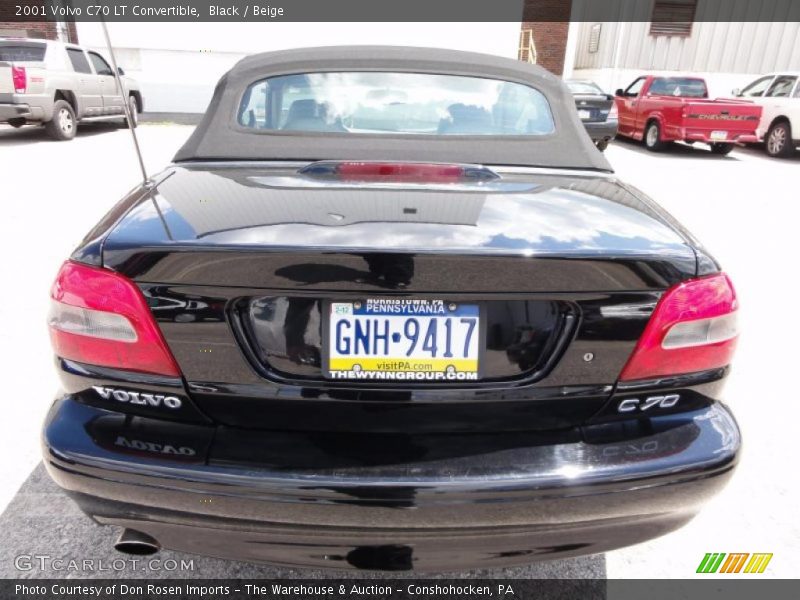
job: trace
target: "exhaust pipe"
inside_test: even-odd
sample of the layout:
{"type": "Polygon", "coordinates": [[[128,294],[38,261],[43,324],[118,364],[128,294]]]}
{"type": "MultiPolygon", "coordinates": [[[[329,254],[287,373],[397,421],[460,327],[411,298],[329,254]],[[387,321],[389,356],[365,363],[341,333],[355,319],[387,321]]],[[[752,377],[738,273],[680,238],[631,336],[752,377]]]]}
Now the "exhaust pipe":
{"type": "Polygon", "coordinates": [[[155,554],[161,549],[160,544],[152,537],[144,533],[134,530],[128,529],[124,529],[113,546],[119,552],[131,555],[143,556],[155,554]]]}

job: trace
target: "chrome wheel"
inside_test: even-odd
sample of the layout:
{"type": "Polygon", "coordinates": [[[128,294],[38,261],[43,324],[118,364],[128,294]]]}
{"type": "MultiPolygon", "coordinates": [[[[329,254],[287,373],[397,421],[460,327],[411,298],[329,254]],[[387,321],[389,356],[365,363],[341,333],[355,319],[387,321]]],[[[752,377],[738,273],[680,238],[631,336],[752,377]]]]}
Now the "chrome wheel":
{"type": "Polygon", "coordinates": [[[44,123],[45,130],[52,139],[59,141],[64,141],[73,139],[76,133],[78,124],[72,107],[64,99],[59,99],[54,102],[52,118],[44,123]]]}
{"type": "Polygon", "coordinates": [[[131,123],[134,127],[138,125],[138,106],[135,98],[132,95],[129,99],[129,109],[130,119],[131,123]]]}
{"type": "Polygon", "coordinates": [[[767,149],[770,155],[775,155],[781,154],[784,150],[787,140],[786,132],[785,128],[781,126],[778,126],[773,128],[769,135],[767,142],[767,149]]]}
{"type": "Polygon", "coordinates": [[[60,129],[67,135],[71,135],[74,128],[74,119],[70,111],[63,107],[58,114],[58,121],[60,129]]]}
{"type": "Polygon", "coordinates": [[[658,128],[656,125],[651,125],[648,129],[646,135],[646,144],[651,147],[653,147],[658,143],[658,139],[659,135],[658,128]]]}
{"type": "Polygon", "coordinates": [[[644,137],[644,143],[647,150],[653,152],[658,152],[664,149],[665,144],[661,139],[660,127],[658,123],[653,121],[654,122],[649,123],[645,130],[644,137]]]}

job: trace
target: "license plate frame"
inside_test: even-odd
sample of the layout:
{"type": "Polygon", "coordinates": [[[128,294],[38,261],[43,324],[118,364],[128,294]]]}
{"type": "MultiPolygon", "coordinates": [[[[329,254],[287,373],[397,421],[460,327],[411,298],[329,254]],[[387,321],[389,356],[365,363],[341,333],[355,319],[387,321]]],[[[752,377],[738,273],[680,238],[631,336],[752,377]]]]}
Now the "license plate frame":
{"type": "MultiPolygon", "coordinates": [[[[324,300],[322,304],[321,327],[321,372],[326,381],[352,384],[357,383],[374,385],[379,384],[457,384],[466,385],[479,383],[484,379],[487,316],[485,303],[477,301],[455,301],[438,298],[394,298],[390,300],[424,300],[430,302],[442,302],[446,308],[451,304],[455,304],[459,309],[463,307],[474,307],[477,311],[477,319],[476,330],[473,335],[477,345],[477,369],[472,376],[462,379],[392,378],[363,378],[342,377],[333,374],[330,368],[331,364],[331,334],[332,304],[353,304],[357,302],[364,304],[369,300],[376,300],[371,297],[324,300]]],[[[425,315],[421,317],[427,320],[436,315],[425,315]]],[[[384,358],[389,362],[395,358],[384,358]]]]}
{"type": "Polygon", "coordinates": [[[726,130],[713,130],[710,135],[710,140],[717,142],[726,141],[728,140],[729,132],[726,130]]]}

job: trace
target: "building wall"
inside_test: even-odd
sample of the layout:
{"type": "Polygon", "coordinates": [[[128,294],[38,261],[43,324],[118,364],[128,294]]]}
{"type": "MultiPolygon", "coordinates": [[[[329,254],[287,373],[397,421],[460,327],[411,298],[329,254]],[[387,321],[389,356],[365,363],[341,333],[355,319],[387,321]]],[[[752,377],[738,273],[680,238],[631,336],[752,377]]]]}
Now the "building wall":
{"type": "MultiPolygon", "coordinates": [[[[516,58],[520,23],[281,23],[108,23],[109,30],[119,66],[141,83],[147,112],[204,112],[218,79],[241,58],[252,53],[298,47],[355,44],[378,44],[422,46],[466,50],[516,58]]],[[[80,22],[77,27],[83,44],[107,54],[101,27],[98,23],[80,22]]]]}
{"type": "Polygon", "coordinates": [[[607,0],[613,5],[609,13],[620,19],[636,18],[640,21],[603,22],[590,19],[592,11],[590,0],[573,0],[573,18],[580,21],[573,77],[594,79],[608,91],[625,86],[641,73],[662,73],[691,72],[707,78],[712,97],[728,95],[733,87],[742,87],[760,74],[781,70],[800,70],[800,3],[795,0],[766,0],[762,2],[734,2],[730,0],[698,0],[696,17],[707,20],[695,21],[689,36],[654,36],[649,33],[654,0],[607,0]],[[597,52],[590,52],[591,29],[597,22],[602,26],[597,52]],[[760,17],[775,21],[747,22],[732,20],[760,17]],[[715,17],[727,20],[723,22],[713,22],[715,17]]]}
{"type": "MultiPolygon", "coordinates": [[[[594,21],[583,21],[581,25],[575,66],[579,69],[602,68],[618,68],[681,71],[700,71],[742,73],[756,73],[800,67],[800,4],[795,0],[771,0],[774,10],[773,17],[777,19],[785,15],[786,19],[772,22],[741,22],[733,19],[754,17],[750,9],[759,3],[732,2],[728,0],[698,0],[697,16],[708,19],[718,16],[727,22],[695,21],[690,36],[654,36],[649,33],[653,0],[607,0],[619,7],[617,12],[621,17],[633,12],[645,22],[602,22],[599,49],[593,53],[589,51],[590,31],[594,21]]],[[[582,20],[586,0],[575,0],[575,20],[582,20]]]]}
{"type": "Polygon", "coordinates": [[[537,57],[536,63],[559,76],[563,74],[571,10],[571,0],[525,0],[521,27],[523,31],[530,29],[533,33],[536,47],[537,57]]]}
{"type": "MultiPolygon", "coordinates": [[[[24,37],[54,40],[58,39],[58,25],[54,22],[5,22],[0,20],[0,37],[24,37]]],[[[66,35],[65,41],[79,43],[76,28],[74,23],[68,23],[63,25],[66,35]]]]}
{"type": "MultiPolygon", "coordinates": [[[[0,0],[0,37],[6,36],[11,37],[25,37],[49,39],[53,40],[58,39],[58,26],[56,22],[49,21],[23,22],[16,22],[11,20],[16,11],[16,4],[8,0],[0,0]]],[[[74,23],[64,23],[63,27],[68,41],[78,43],[77,29],[74,23]]],[[[24,5],[31,6],[44,6],[44,0],[27,0],[24,5]]]]}

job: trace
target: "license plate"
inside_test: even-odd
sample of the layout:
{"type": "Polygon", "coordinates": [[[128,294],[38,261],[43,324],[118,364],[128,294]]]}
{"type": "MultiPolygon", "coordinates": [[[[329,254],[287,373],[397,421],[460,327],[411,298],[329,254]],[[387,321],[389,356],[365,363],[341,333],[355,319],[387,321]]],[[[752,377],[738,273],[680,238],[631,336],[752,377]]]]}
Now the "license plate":
{"type": "Polygon", "coordinates": [[[578,114],[580,119],[584,120],[591,119],[592,115],[591,111],[587,110],[578,110],[578,114]]]}
{"type": "Polygon", "coordinates": [[[481,324],[479,305],[455,303],[441,300],[386,299],[366,299],[362,301],[328,303],[326,337],[323,341],[324,372],[327,378],[372,381],[474,381],[479,379],[479,365],[481,324]]]}
{"type": "Polygon", "coordinates": [[[716,130],[711,132],[710,139],[715,141],[722,140],[727,140],[728,136],[728,132],[726,131],[716,130]]]}

